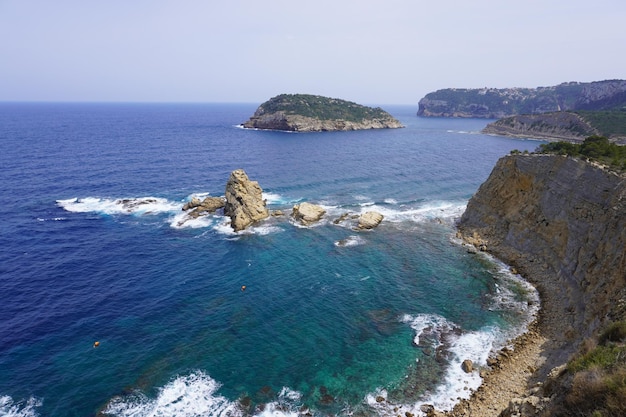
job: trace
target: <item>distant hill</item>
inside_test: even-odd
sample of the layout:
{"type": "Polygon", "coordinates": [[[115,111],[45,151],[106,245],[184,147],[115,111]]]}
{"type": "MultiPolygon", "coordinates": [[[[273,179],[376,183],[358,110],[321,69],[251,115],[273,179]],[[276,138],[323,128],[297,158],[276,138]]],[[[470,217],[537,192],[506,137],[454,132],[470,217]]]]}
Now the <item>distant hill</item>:
{"type": "Polygon", "coordinates": [[[418,116],[433,117],[451,117],[490,118],[497,119],[522,114],[539,114],[551,112],[584,110],[589,111],[601,111],[626,110],[626,80],[607,80],[587,83],[570,82],[550,87],[524,88],[506,88],[458,89],[454,88],[444,89],[429,93],[419,101],[418,116]]]}
{"type": "Polygon", "coordinates": [[[506,117],[489,124],[483,129],[483,133],[505,136],[538,138],[552,140],[563,140],[581,142],[589,136],[598,135],[606,137],[617,143],[622,144],[626,143],[626,111],[566,111],[538,114],[525,114],[506,117]]]}
{"type": "Polygon", "coordinates": [[[281,94],[260,105],[254,114],[247,122],[243,123],[243,127],[248,128],[302,132],[323,131],[337,131],[403,127],[400,122],[383,109],[364,106],[356,103],[344,100],[315,95],[303,94],[281,94]]]}

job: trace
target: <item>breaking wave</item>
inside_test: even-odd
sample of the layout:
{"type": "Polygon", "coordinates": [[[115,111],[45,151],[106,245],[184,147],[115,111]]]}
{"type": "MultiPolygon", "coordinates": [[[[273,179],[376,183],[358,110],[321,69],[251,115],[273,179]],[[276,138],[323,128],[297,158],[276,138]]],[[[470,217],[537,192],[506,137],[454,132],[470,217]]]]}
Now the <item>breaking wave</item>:
{"type": "Polygon", "coordinates": [[[263,409],[247,410],[239,401],[231,401],[217,393],[221,385],[202,371],[197,371],[184,376],[178,376],[159,390],[155,398],[151,398],[138,390],[128,395],[113,397],[103,410],[104,414],[120,417],[146,417],[150,416],[173,417],[199,416],[208,417],[241,417],[245,415],[250,415],[250,411],[254,411],[253,415],[261,417],[276,417],[297,416],[300,406],[301,394],[284,386],[273,402],[264,405],[263,409]]]}
{"type": "Polygon", "coordinates": [[[35,417],[39,414],[34,410],[42,405],[42,401],[32,397],[26,401],[22,402],[16,402],[9,396],[0,396],[0,417],[35,417]]]}

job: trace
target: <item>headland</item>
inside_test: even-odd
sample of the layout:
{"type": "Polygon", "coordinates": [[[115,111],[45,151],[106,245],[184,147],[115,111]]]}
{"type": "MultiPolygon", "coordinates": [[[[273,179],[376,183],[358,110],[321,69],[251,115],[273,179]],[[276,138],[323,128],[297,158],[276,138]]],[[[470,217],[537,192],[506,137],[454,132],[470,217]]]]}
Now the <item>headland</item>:
{"type": "MultiPolygon", "coordinates": [[[[622,401],[616,405],[609,388],[588,398],[580,394],[589,370],[575,361],[609,344],[612,352],[626,352],[626,334],[614,331],[607,336],[607,329],[626,327],[626,177],[585,160],[556,155],[511,155],[500,159],[489,177],[472,198],[458,224],[459,236],[469,243],[481,247],[508,264],[537,288],[541,298],[541,309],[538,319],[526,333],[513,342],[514,348],[500,353],[489,369],[484,370],[484,385],[467,401],[462,402],[448,415],[459,416],[502,416],[569,415],[573,408],[604,413],[625,405],[622,401]]],[[[602,381],[611,381],[612,372],[623,372],[625,365],[617,363],[606,369],[594,368],[597,391],[602,381]]]]}

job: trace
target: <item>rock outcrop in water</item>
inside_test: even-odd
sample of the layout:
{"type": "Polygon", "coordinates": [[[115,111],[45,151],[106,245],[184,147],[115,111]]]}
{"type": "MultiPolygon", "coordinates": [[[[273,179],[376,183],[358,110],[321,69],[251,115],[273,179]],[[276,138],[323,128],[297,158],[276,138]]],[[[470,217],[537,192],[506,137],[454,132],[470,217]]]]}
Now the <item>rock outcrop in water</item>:
{"type": "Polygon", "coordinates": [[[366,212],[359,216],[358,222],[357,229],[362,230],[367,230],[372,229],[378,226],[382,221],[384,217],[382,214],[374,211],[366,212]]]}
{"type": "Polygon", "coordinates": [[[234,231],[240,231],[244,229],[255,222],[269,217],[269,211],[266,206],[266,202],[263,198],[262,194],[262,190],[257,181],[251,181],[243,170],[239,169],[232,172],[226,186],[225,196],[226,200],[223,213],[231,218],[231,226],[234,231]]]}
{"type": "Polygon", "coordinates": [[[271,99],[261,105],[247,122],[243,123],[243,127],[260,129],[301,132],[330,131],[341,131],[403,127],[401,123],[388,113],[380,108],[372,108],[343,100],[314,95],[302,94],[282,94],[271,99]]]}
{"type": "Polygon", "coordinates": [[[192,218],[196,218],[200,216],[204,215],[208,213],[212,213],[219,209],[224,207],[226,202],[225,198],[219,197],[207,197],[202,200],[196,197],[193,197],[192,200],[185,204],[182,208],[183,211],[188,211],[188,216],[192,218]]]}
{"type": "Polygon", "coordinates": [[[511,265],[537,287],[543,300],[539,323],[541,332],[549,339],[543,346],[544,362],[534,374],[537,381],[548,381],[518,405],[511,397],[511,407],[504,415],[516,415],[522,408],[535,409],[529,401],[541,397],[541,408],[560,407],[556,403],[565,397],[557,387],[571,377],[563,366],[585,339],[594,335],[608,322],[626,319],[626,177],[608,171],[592,163],[556,155],[514,155],[500,159],[487,180],[471,199],[458,225],[460,235],[472,243],[485,244],[489,252],[511,265]],[[552,405],[545,403],[552,398],[552,405]]]}
{"type": "Polygon", "coordinates": [[[303,225],[310,225],[320,220],[326,212],[322,207],[307,202],[304,202],[293,207],[292,216],[303,225]]]}

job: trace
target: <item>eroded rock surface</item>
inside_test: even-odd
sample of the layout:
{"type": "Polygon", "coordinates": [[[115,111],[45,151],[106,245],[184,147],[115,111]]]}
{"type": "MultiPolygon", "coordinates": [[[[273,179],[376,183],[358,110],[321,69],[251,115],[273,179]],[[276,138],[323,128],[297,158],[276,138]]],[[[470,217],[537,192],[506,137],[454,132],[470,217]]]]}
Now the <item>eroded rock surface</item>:
{"type": "Polygon", "coordinates": [[[241,231],[253,223],[269,217],[269,210],[267,209],[265,200],[263,200],[262,189],[256,181],[251,181],[243,169],[239,169],[232,172],[226,186],[225,196],[226,200],[223,213],[231,218],[231,226],[234,231],[241,231]]]}
{"type": "Polygon", "coordinates": [[[382,214],[374,211],[366,212],[359,216],[358,224],[357,229],[363,230],[364,229],[372,229],[378,226],[382,221],[384,217],[382,214]]]}
{"type": "Polygon", "coordinates": [[[293,207],[292,216],[302,224],[305,225],[309,225],[314,223],[318,221],[323,217],[326,212],[322,207],[307,202],[304,202],[293,207]]]}

